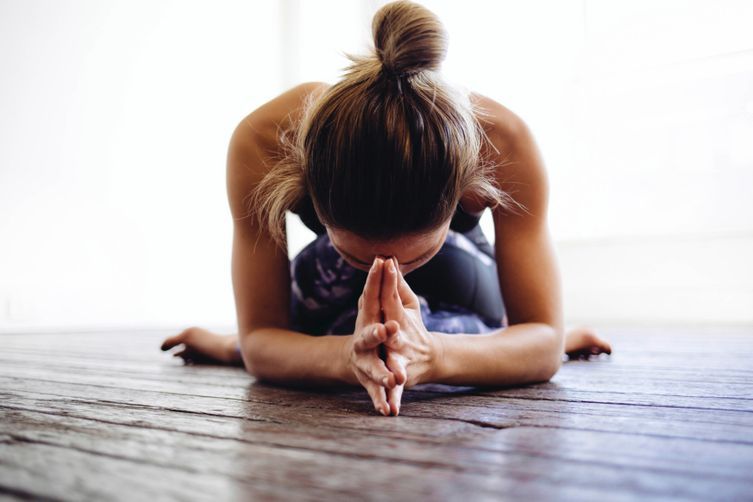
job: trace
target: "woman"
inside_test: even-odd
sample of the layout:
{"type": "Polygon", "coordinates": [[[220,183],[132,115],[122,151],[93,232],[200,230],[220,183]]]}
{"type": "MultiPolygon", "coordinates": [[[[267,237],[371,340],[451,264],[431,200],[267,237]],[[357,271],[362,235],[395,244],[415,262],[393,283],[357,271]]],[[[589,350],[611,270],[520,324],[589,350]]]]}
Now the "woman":
{"type": "Polygon", "coordinates": [[[564,334],[559,275],[547,224],[548,183],[546,172],[530,132],[522,120],[496,101],[475,93],[463,93],[444,83],[438,71],[447,47],[445,30],[434,14],[416,3],[403,0],[384,5],[373,18],[375,53],[366,57],[353,56],[342,81],[336,84],[308,83],[295,87],[255,110],[238,125],[230,142],[227,169],[228,196],[234,223],[232,270],[239,334],[222,336],[194,327],[164,341],[163,350],[184,343],[180,356],[188,360],[206,358],[243,364],[254,377],[271,382],[316,385],[345,383],[365,386],[378,413],[398,415],[403,388],[427,382],[467,385],[508,385],[547,381],[558,371],[564,350],[571,354],[610,353],[610,347],[586,327],[564,334]],[[290,263],[286,254],[285,211],[294,211],[319,236],[290,263]],[[492,249],[477,224],[484,209],[491,208],[495,227],[495,245],[492,249]]]}

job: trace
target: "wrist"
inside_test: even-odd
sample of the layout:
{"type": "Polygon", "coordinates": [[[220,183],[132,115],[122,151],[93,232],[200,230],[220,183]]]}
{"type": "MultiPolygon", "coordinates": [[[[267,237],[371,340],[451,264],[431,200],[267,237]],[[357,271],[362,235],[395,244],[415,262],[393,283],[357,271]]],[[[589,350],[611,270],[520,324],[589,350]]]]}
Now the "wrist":
{"type": "Polygon", "coordinates": [[[227,336],[224,349],[225,357],[226,362],[233,363],[237,363],[242,361],[241,351],[240,346],[240,340],[238,336],[227,336]]]}
{"type": "Polygon", "coordinates": [[[360,385],[350,363],[352,350],[353,336],[355,335],[344,335],[340,336],[332,336],[338,345],[337,369],[336,372],[340,381],[350,385],[360,385]]]}
{"type": "Polygon", "coordinates": [[[439,332],[429,332],[430,346],[430,354],[429,369],[420,383],[437,383],[441,381],[446,370],[446,360],[445,356],[446,346],[445,341],[446,335],[439,332]]]}

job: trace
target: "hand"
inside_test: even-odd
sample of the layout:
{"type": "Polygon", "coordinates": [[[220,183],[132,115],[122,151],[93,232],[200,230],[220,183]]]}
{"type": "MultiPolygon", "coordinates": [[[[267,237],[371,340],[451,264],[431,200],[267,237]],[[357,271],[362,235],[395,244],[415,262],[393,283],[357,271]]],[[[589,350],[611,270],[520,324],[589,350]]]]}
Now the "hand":
{"type": "Polygon", "coordinates": [[[388,337],[384,343],[387,350],[386,365],[395,375],[397,385],[387,389],[391,412],[397,415],[399,411],[403,389],[431,379],[430,374],[436,361],[438,348],[436,338],[426,330],[421,315],[419,299],[408,285],[399,269],[397,262],[394,258],[385,260],[381,291],[381,303],[384,313],[385,327],[391,331],[398,331],[395,335],[388,337]]]}
{"type": "Polygon", "coordinates": [[[588,359],[594,355],[598,355],[602,353],[611,354],[612,350],[611,345],[606,341],[598,336],[596,332],[592,327],[580,326],[573,329],[568,330],[565,335],[565,352],[568,356],[570,360],[579,359],[588,359]]]}
{"type": "Polygon", "coordinates": [[[178,334],[165,339],[161,347],[164,352],[182,343],[183,349],[174,353],[174,357],[181,357],[186,364],[215,364],[219,363],[242,364],[239,352],[237,351],[238,335],[220,335],[198,327],[190,327],[178,334]]]}
{"type": "Polygon", "coordinates": [[[346,352],[346,365],[369,394],[376,410],[386,416],[390,414],[390,406],[387,401],[386,391],[397,386],[396,375],[389,370],[379,355],[379,347],[398,333],[394,322],[390,328],[381,323],[380,290],[382,279],[384,262],[381,258],[376,258],[368,274],[363,292],[358,302],[359,308],[355,324],[355,331],[345,348],[346,352]]]}

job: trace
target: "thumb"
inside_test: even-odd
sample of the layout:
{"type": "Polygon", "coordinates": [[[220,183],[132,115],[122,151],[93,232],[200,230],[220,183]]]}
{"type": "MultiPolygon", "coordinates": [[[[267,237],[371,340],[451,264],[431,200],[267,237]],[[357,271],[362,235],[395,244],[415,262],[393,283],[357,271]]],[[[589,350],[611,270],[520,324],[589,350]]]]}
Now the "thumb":
{"type": "Polygon", "coordinates": [[[397,260],[395,258],[395,266],[397,278],[397,288],[398,294],[404,306],[411,308],[419,308],[419,301],[417,295],[412,290],[405,279],[397,264],[397,260]]]}
{"type": "Polygon", "coordinates": [[[398,290],[398,269],[395,258],[391,258],[384,261],[384,269],[381,286],[381,305],[384,311],[385,320],[398,320],[402,318],[403,310],[403,305],[398,290]]]}
{"type": "Polygon", "coordinates": [[[394,374],[396,386],[404,385],[407,380],[407,365],[404,357],[392,351],[388,350],[385,363],[387,368],[394,374]]]}

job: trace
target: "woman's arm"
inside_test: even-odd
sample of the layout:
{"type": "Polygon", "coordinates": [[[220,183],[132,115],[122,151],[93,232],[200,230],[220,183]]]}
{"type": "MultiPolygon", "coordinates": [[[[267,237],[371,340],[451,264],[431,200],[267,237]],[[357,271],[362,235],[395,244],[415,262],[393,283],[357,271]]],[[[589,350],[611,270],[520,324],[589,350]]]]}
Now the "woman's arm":
{"type": "MultiPolygon", "coordinates": [[[[447,334],[436,332],[427,332],[422,320],[419,300],[408,284],[397,266],[390,266],[388,262],[381,298],[386,324],[397,322],[397,336],[387,341],[387,364],[396,375],[406,373],[405,387],[423,383],[441,383],[459,385],[514,385],[545,381],[551,378],[561,363],[561,340],[553,328],[545,323],[522,323],[486,334],[447,334]]],[[[399,385],[388,393],[394,411],[399,410],[402,390],[399,385]]]]}
{"type": "Polygon", "coordinates": [[[358,385],[358,381],[352,373],[348,375],[344,354],[349,336],[312,336],[286,329],[271,327],[262,327],[251,331],[241,338],[241,351],[247,371],[260,380],[278,383],[286,383],[298,386],[323,386],[345,384],[358,385]]]}
{"type": "Polygon", "coordinates": [[[552,327],[544,323],[524,323],[510,326],[487,334],[455,334],[433,333],[436,353],[436,363],[426,381],[454,385],[516,385],[548,381],[556,373],[561,363],[562,353],[559,347],[561,338],[552,327]]]}
{"type": "MultiPolygon", "coordinates": [[[[322,84],[314,83],[295,87],[254,111],[238,125],[230,141],[227,163],[227,187],[229,204],[233,218],[232,275],[242,360],[247,371],[261,380],[298,385],[359,384],[366,386],[378,407],[383,404],[370,382],[363,382],[363,373],[380,385],[386,376],[394,387],[394,378],[379,358],[375,346],[373,351],[363,350],[358,353],[358,340],[369,336],[365,329],[350,336],[312,336],[291,330],[289,324],[291,281],[287,250],[277,245],[246,205],[249,196],[269,168],[274,166],[272,159],[278,155],[277,126],[284,128],[301,113],[300,106],[306,94],[321,89],[322,84]]],[[[380,334],[387,337],[383,325],[380,334]]]]}
{"type": "Polygon", "coordinates": [[[489,138],[497,149],[491,156],[498,162],[497,182],[526,209],[513,213],[496,207],[493,211],[495,230],[495,250],[500,286],[510,326],[485,335],[456,335],[436,334],[438,357],[433,381],[454,384],[516,384],[549,380],[560,367],[564,346],[561,282],[547,221],[549,187],[547,173],[531,132],[524,122],[512,112],[493,100],[477,95],[483,107],[489,110],[493,116],[488,132],[489,138]]]}

